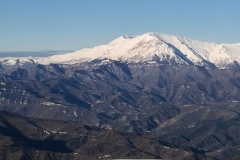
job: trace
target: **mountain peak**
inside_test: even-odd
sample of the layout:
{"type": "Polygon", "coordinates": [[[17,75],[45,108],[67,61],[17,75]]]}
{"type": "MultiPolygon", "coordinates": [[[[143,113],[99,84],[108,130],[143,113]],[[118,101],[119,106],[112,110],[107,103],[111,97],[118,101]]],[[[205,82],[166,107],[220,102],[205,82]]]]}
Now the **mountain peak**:
{"type": "Polygon", "coordinates": [[[122,36],[116,39],[105,45],[97,46],[93,48],[89,49],[80,50],[75,52],[63,55],[58,55],[49,57],[45,62],[58,63],[73,63],[92,60],[95,59],[103,59],[107,58],[108,59],[124,61],[131,62],[150,62],[150,63],[154,62],[168,64],[175,63],[192,64],[195,62],[201,62],[201,58],[195,55],[183,44],[182,39],[187,40],[186,38],[182,38],[170,35],[163,34],[159,34],[155,32],[152,32],[141,35],[135,36],[122,36]]]}

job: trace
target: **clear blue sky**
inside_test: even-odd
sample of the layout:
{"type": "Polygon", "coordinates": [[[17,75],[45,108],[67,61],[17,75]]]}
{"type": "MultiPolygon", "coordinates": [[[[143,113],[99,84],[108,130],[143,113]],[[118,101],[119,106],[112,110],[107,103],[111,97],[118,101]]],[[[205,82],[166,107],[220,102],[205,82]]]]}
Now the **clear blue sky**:
{"type": "Polygon", "coordinates": [[[0,51],[28,51],[51,50],[74,50],[106,43],[122,35],[136,35],[154,31],[160,33],[184,36],[197,40],[221,43],[240,43],[240,0],[0,0],[0,51]]]}

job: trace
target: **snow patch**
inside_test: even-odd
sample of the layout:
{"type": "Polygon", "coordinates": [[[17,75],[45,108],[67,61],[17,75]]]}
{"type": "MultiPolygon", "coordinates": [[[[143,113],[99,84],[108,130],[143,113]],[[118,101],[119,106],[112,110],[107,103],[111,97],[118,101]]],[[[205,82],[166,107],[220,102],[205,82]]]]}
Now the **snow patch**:
{"type": "Polygon", "coordinates": [[[51,102],[44,101],[40,103],[43,105],[48,106],[60,106],[65,107],[65,105],[55,103],[51,102]]]}
{"type": "Polygon", "coordinates": [[[73,115],[76,117],[78,117],[76,110],[75,112],[74,110],[73,115]]]}

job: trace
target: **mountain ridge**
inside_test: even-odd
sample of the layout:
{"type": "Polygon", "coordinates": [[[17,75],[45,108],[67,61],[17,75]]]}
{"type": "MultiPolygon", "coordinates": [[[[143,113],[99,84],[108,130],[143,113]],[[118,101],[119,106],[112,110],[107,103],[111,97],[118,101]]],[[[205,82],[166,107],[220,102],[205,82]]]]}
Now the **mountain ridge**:
{"type": "Polygon", "coordinates": [[[136,36],[122,36],[116,39],[105,45],[102,45],[91,48],[88,48],[64,54],[54,55],[48,57],[42,58],[36,57],[14,58],[1,58],[0,60],[2,65],[14,65],[19,64],[20,66],[26,63],[37,64],[73,64],[90,61],[96,59],[107,59],[120,61],[137,63],[142,62],[162,64],[171,64],[176,63],[192,65],[198,65],[207,67],[212,66],[222,69],[228,69],[232,67],[232,66],[239,67],[238,63],[240,62],[240,55],[237,54],[240,52],[240,43],[230,44],[223,43],[221,44],[207,42],[203,42],[194,40],[184,37],[163,34],[159,34],[155,32],[151,32],[142,35],[136,36]]]}

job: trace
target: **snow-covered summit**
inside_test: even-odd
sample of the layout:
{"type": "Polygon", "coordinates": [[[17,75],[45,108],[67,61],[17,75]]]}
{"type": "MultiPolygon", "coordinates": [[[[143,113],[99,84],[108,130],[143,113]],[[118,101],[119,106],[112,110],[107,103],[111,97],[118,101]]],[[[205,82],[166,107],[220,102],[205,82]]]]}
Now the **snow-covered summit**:
{"type": "Polygon", "coordinates": [[[37,63],[47,64],[54,63],[70,64],[79,63],[96,59],[107,59],[124,61],[129,62],[133,62],[166,63],[170,64],[175,63],[190,64],[203,65],[210,64],[214,64],[220,68],[228,68],[232,64],[236,64],[236,62],[240,62],[240,43],[232,44],[219,44],[206,42],[202,42],[183,37],[161,34],[153,32],[141,35],[135,36],[122,36],[116,39],[105,45],[102,45],[91,48],[84,49],[70,53],[50,56],[45,58],[37,58],[37,63]]]}

